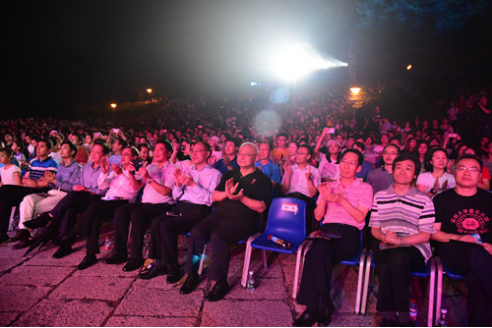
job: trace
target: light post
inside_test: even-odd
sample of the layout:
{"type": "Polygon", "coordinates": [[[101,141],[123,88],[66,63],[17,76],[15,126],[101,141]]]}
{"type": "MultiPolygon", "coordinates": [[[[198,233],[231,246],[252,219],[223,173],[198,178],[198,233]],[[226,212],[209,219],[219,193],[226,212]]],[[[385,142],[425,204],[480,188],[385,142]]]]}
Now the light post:
{"type": "Polygon", "coordinates": [[[117,106],[117,104],[115,103],[111,103],[110,107],[111,106],[112,107],[113,115],[113,122],[114,120],[114,111],[117,106]]]}
{"type": "MultiPolygon", "coordinates": [[[[354,100],[356,100],[356,98],[359,93],[361,89],[360,87],[351,87],[350,90],[352,94],[354,100]]],[[[356,106],[353,106],[353,118],[355,124],[356,116],[356,106]]]]}

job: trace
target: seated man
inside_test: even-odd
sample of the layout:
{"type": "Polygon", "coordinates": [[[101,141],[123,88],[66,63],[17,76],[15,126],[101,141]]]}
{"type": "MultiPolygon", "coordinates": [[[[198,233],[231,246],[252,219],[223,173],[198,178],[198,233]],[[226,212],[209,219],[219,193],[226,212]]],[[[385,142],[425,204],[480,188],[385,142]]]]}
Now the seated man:
{"type": "Polygon", "coordinates": [[[123,268],[123,271],[134,271],[143,265],[144,261],[142,254],[146,227],[152,218],[171,209],[174,205],[174,201],[171,193],[172,187],[175,183],[174,172],[175,168],[173,164],[169,161],[169,157],[172,152],[172,146],[167,140],[162,139],[158,140],[154,149],[154,157],[152,163],[145,168],[143,167],[139,169],[139,173],[143,178],[146,183],[141,182],[141,186],[145,185],[143,192],[141,203],[133,203],[121,206],[115,211],[115,225],[114,248],[112,256],[104,260],[104,263],[111,264],[118,264],[128,262],[123,268]],[[127,245],[130,221],[132,225],[131,234],[131,252],[129,262],[127,252],[127,245]]]}
{"type": "Polygon", "coordinates": [[[365,226],[365,216],[371,207],[372,197],[372,187],[356,179],[355,175],[363,161],[363,155],[355,149],[348,149],[342,155],[340,163],[340,180],[320,184],[320,196],[314,213],[316,220],[324,222],[318,230],[340,235],[339,239],[314,239],[312,248],[306,254],[301,283],[297,300],[298,304],[307,305],[306,311],[294,322],[294,326],[310,326],[317,322],[319,326],[327,326],[331,321],[331,317],[334,311],[334,307],[331,296],[331,277],[334,266],[338,263],[354,256],[360,248],[360,230],[365,226]]]}
{"type": "Polygon", "coordinates": [[[284,164],[284,174],[281,185],[282,191],[287,197],[292,197],[301,199],[305,201],[307,206],[308,211],[314,209],[314,202],[313,198],[318,191],[317,188],[320,184],[321,178],[318,169],[308,164],[308,162],[312,155],[312,148],[308,145],[300,145],[296,155],[296,163],[298,164],[292,165],[284,164]]]}
{"type": "Polygon", "coordinates": [[[80,165],[74,159],[77,149],[75,145],[69,141],[65,141],[61,144],[60,153],[62,160],[55,175],[47,171],[44,178],[48,182],[51,189],[46,193],[36,193],[25,196],[19,207],[20,220],[19,225],[19,243],[13,246],[14,250],[26,247],[30,245],[32,241],[30,237],[30,232],[24,224],[27,221],[32,220],[35,216],[52,210],[57,203],[71,191],[79,175],[80,165]]]}
{"type": "MultiPolygon", "coordinates": [[[[52,222],[51,226],[53,237],[58,233],[62,236],[72,229],[76,221],[76,215],[86,210],[89,205],[95,200],[100,198],[105,195],[107,188],[99,188],[98,181],[101,171],[101,160],[109,154],[110,148],[101,138],[94,142],[90,155],[90,161],[81,168],[77,179],[72,190],[62,199],[57,204],[53,209],[46,214],[43,214],[37,218],[23,223],[26,227],[31,229],[43,227],[49,222],[52,222]]],[[[71,253],[72,249],[71,245],[59,248],[53,255],[53,258],[61,258],[71,253]]]]}
{"type": "Polygon", "coordinates": [[[151,252],[156,260],[149,265],[146,269],[140,272],[139,279],[151,279],[159,275],[168,274],[167,283],[175,283],[181,279],[183,273],[179,270],[177,236],[190,232],[195,225],[212,213],[212,195],[221,180],[222,174],[217,170],[212,168],[207,162],[212,152],[210,146],[206,143],[201,141],[196,143],[191,153],[193,165],[188,168],[186,172],[176,169],[175,174],[175,185],[173,189],[173,196],[178,203],[176,217],[165,214],[157,216],[152,220],[151,252]]]}
{"type": "Polygon", "coordinates": [[[124,148],[121,154],[121,167],[113,163],[110,168],[109,162],[104,161],[101,165],[101,171],[98,181],[99,189],[109,188],[106,194],[103,198],[92,201],[72,230],[62,237],[54,240],[55,244],[63,248],[71,247],[78,236],[87,236],[86,255],[82,261],[77,267],[78,270],[83,270],[91,266],[97,262],[96,254],[100,253],[99,246],[99,235],[100,229],[103,219],[113,217],[116,209],[121,206],[126,204],[135,202],[141,185],[139,180],[143,180],[141,176],[135,173],[135,168],[132,164],[132,160],[138,159],[139,152],[135,147],[129,146],[124,148]]]}
{"type": "Polygon", "coordinates": [[[409,301],[409,291],[411,279],[410,272],[420,269],[425,266],[432,254],[429,242],[430,236],[434,231],[434,207],[432,202],[426,194],[411,185],[416,178],[420,165],[419,159],[408,153],[395,158],[393,165],[393,172],[394,184],[387,189],[375,194],[369,227],[370,225],[373,237],[381,243],[374,249],[376,265],[376,272],[379,278],[379,287],[377,299],[377,310],[384,313],[383,326],[397,326],[397,319],[402,327],[410,324],[409,301]]]}
{"type": "Polygon", "coordinates": [[[236,154],[238,150],[239,145],[240,145],[236,138],[226,140],[223,150],[223,158],[219,160],[214,164],[214,168],[220,171],[223,175],[229,171],[239,168],[237,161],[236,154]]]}
{"type": "Polygon", "coordinates": [[[194,226],[191,232],[185,271],[189,274],[179,293],[186,294],[191,293],[197,286],[199,282],[198,269],[199,260],[203,251],[203,247],[210,240],[213,248],[211,273],[210,279],[217,282],[210,293],[205,297],[209,301],[217,301],[223,298],[229,291],[229,286],[227,282],[227,277],[229,265],[229,249],[230,245],[238,242],[255,233],[256,229],[258,216],[266,209],[271,199],[272,187],[270,179],[259,170],[255,168],[254,164],[258,151],[254,144],[247,142],[239,148],[238,157],[239,169],[227,172],[222,178],[220,183],[214,192],[212,198],[217,204],[215,212],[194,226]]]}
{"type": "Polygon", "coordinates": [[[466,276],[466,281],[468,288],[468,308],[469,326],[490,326],[492,318],[492,213],[492,194],[477,188],[481,178],[481,172],[483,165],[480,159],[473,155],[464,155],[456,160],[454,174],[457,186],[440,194],[433,199],[436,213],[435,233],[432,235],[432,239],[438,241],[439,256],[452,272],[466,276]]]}
{"type": "MultiPolygon", "coordinates": [[[[0,188],[0,243],[9,239],[7,234],[12,206],[13,207],[19,205],[23,198],[30,194],[48,191],[48,181],[45,177],[45,171],[55,175],[59,164],[48,156],[52,147],[52,142],[48,139],[43,139],[38,142],[36,149],[37,158],[31,161],[27,170],[28,170],[22,181],[23,186],[11,185],[5,185],[0,188]]],[[[13,237],[12,241],[19,240],[21,232],[19,232],[13,237]]]]}
{"type": "Polygon", "coordinates": [[[258,150],[259,156],[259,160],[255,163],[255,167],[259,168],[263,173],[269,177],[272,182],[272,190],[280,183],[280,170],[279,166],[274,163],[270,160],[270,157],[272,149],[272,145],[268,142],[261,142],[258,150]]]}

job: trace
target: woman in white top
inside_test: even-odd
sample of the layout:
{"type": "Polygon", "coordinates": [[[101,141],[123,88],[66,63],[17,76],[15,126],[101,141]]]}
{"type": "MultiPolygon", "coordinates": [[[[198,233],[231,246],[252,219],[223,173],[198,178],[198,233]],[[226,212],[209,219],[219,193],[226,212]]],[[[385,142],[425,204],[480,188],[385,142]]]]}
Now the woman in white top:
{"type": "Polygon", "coordinates": [[[445,150],[441,148],[433,148],[429,154],[431,170],[430,172],[423,173],[418,176],[416,184],[416,188],[428,194],[428,196],[432,198],[437,194],[455,187],[456,183],[454,176],[446,172],[447,160],[447,154],[445,150]]]}
{"type": "Polygon", "coordinates": [[[7,148],[2,148],[0,151],[0,166],[2,166],[0,169],[0,178],[1,176],[0,186],[5,185],[21,185],[21,171],[19,167],[11,163],[12,157],[13,157],[12,150],[7,148]]]}

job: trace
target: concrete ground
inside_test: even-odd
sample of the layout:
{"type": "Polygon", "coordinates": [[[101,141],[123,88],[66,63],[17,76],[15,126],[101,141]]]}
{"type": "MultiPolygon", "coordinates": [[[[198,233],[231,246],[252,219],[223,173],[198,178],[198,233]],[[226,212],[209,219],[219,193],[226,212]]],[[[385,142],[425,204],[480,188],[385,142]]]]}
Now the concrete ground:
{"type": "MultiPolygon", "coordinates": [[[[62,259],[53,259],[51,256],[57,248],[51,246],[39,252],[35,251],[27,257],[23,257],[25,250],[13,250],[10,244],[0,244],[0,326],[259,326],[292,326],[293,321],[302,313],[304,307],[296,303],[292,298],[295,263],[295,255],[280,255],[268,252],[269,269],[265,270],[261,264],[261,251],[253,251],[252,268],[258,278],[258,286],[254,292],[245,291],[240,285],[244,255],[244,245],[232,251],[229,278],[231,290],[224,300],[212,304],[203,299],[212,286],[208,279],[210,273],[206,270],[196,291],[188,295],[179,295],[179,286],[166,284],[164,275],[148,281],[137,279],[137,272],[126,273],[121,270],[123,265],[108,265],[101,262],[83,271],[76,270],[76,266],[84,256],[84,240],[76,243],[76,252],[62,259]]],[[[378,326],[383,317],[375,311],[377,286],[370,290],[366,315],[355,315],[354,311],[357,280],[357,268],[339,265],[335,270],[332,286],[332,295],[336,307],[331,326],[378,326]]],[[[449,326],[467,326],[466,287],[461,281],[451,281],[446,278],[444,282],[445,295],[443,299],[443,307],[449,310],[449,326]]],[[[414,278],[411,288],[411,296],[416,299],[419,311],[417,326],[424,326],[427,315],[425,293],[427,280],[414,278]]],[[[99,260],[108,255],[102,246],[99,260]]]]}

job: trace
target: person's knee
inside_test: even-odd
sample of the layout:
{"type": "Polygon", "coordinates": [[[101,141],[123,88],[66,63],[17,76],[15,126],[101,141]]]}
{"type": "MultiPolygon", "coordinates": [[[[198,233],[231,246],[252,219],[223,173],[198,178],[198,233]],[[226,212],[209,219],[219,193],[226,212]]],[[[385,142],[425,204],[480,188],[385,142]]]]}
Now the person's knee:
{"type": "Polygon", "coordinates": [[[224,234],[217,230],[216,230],[211,234],[210,239],[213,245],[214,244],[224,244],[224,245],[228,244],[224,237],[225,237],[224,234]]]}
{"type": "Polygon", "coordinates": [[[488,253],[486,249],[480,245],[474,245],[476,246],[472,248],[470,252],[469,257],[470,264],[473,269],[481,269],[486,262],[491,262],[492,260],[492,256],[488,253]]]}

